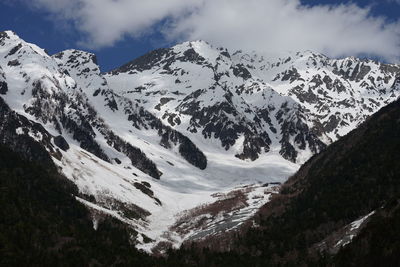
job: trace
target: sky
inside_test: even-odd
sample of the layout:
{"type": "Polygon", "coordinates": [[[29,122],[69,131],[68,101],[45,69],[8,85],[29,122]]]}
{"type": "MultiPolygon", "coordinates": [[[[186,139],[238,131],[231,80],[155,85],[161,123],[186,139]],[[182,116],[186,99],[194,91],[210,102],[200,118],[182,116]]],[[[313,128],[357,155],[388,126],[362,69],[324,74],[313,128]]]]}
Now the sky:
{"type": "Polygon", "coordinates": [[[358,56],[376,58],[392,63],[400,63],[400,0],[359,0],[355,1],[327,0],[0,0],[0,30],[13,30],[22,38],[47,50],[50,55],[72,47],[96,53],[102,71],[108,71],[121,65],[156,48],[171,46],[179,42],[202,39],[216,46],[221,46],[233,50],[258,51],[267,55],[274,55],[291,51],[311,50],[325,54],[331,57],[358,56]]]}

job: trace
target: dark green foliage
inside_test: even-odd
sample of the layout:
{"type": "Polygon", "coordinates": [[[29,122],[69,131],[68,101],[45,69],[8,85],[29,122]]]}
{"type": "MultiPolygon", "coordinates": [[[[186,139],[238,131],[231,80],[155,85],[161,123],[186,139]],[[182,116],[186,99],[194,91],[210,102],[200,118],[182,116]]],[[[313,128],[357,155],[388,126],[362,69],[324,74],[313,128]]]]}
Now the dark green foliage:
{"type": "Polygon", "coordinates": [[[156,179],[160,179],[162,172],[158,170],[158,169],[155,163],[147,157],[145,153],[140,150],[139,148],[135,147],[129,143],[126,142],[118,136],[113,133],[114,132],[109,132],[108,137],[107,144],[115,149],[120,152],[124,153],[131,161],[132,165],[140,170],[145,173],[156,179]]]}
{"type": "Polygon", "coordinates": [[[0,81],[0,94],[5,95],[8,91],[8,86],[6,82],[4,81],[0,81]]]}
{"type": "Polygon", "coordinates": [[[46,164],[51,164],[52,160],[48,152],[49,150],[51,154],[57,157],[57,152],[51,144],[51,140],[52,136],[44,129],[42,125],[33,122],[11,110],[2,98],[0,96],[0,144],[6,145],[12,150],[17,153],[20,153],[25,159],[46,164]],[[40,134],[42,137],[41,144],[29,136],[28,132],[40,134]],[[17,128],[24,129],[24,134],[17,134],[17,128]],[[47,147],[48,151],[45,151],[47,147]]]}
{"type": "Polygon", "coordinates": [[[105,161],[110,162],[110,160],[95,139],[96,135],[92,127],[88,121],[82,116],[80,125],[76,122],[70,118],[66,116],[62,116],[61,121],[64,128],[73,133],[73,139],[77,140],[80,144],[80,147],[102,159],[105,161]]]}
{"type": "MultiPolygon", "coordinates": [[[[308,161],[283,187],[281,193],[273,198],[257,215],[261,228],[248,230],[233,241],[235,252],[215,253],[193,248],[171,253],[170,260],[175,263],[180,259],[189,265],[216,266],[325,266],[337,261],[337,266],[347,265],[356,266],[377,266],[381,260],[389,266],[400,262],[399,243],[400,231],[399,208],[389,217],[375,216],[356,241],[338,254],[337,258],[321,254],[313,246],[331,234],[366,214],[390,203],[390,199],[400,199],[400,100],[384,108],[357,129],[308,161]],[[206,256],[206,263],[200,260],[206,256]]],[[[223,251],[224,245],[215,240],[211,239],[215,246],[223,251]]]]}
{"type": "Polygon", "coordinates": [[[68,151],[70,147],[69,145],[62,135],[60,135],[55,137],[54,138],[54,144],[58,147],[64,151],[68,151]]]}
{"type": "Polygon", "coordinates": [[[182,135],[180,135],[180,141],[181,143],[179,147],[179,152],[182,156],[184,158],[191,164],[197,167],[202,170],[206,169],[207,165],[207,160],[205,156],[190,140],[190,139],[182,135]]]}
{"type": "MultiPolygon", "coordinates": [[[[281,193],[273,198],[256,216],[261,228],[251,229],[234,237],[234,251],[220,252],[194,246],[168,252],[168,259],[152,258],[135,250],[129,243],[129,229],[117,221],[107,218],[95,232],[88,210],[73,199],[73,194],[77,194],[76,188],[49,167],[45,168],[26,162],[8,150],[0,147],[0,243],[0,265],[9,266],[88,266],[108,266],[112,265],[129,266],[325,266],[396,266],[400,259],[400,163],[400,100],[379,111],[360,127],[308,161],[283,187],[281,193]],[[321,254],[313,247],[329,235],[372,210],[377,210],[376,214],[356,238],[335,256],[321,254]]],[[[217,244],[219,240],[210,240],[217,244]]],[[[223,251],[223,243],[219,247],[223,251]]]]}
{"type": "Polygon", "coordinates": [[[377,214],[373,216],[367,226],[352,242],[339,252],[333,261],[336,266],[399,266],[400,260],[400,199],[396,199],[377,212],[377,214]]]}
{"type": "Polygon", "coordinates": [[[53,168],[46,168],[24,161],[16,154],[0,146],[0,266],[109,266],[114,264],[118,266],[153,266],[152,258],[137,251],[130,245],[128,229],[118,221],[108,218],[99,224],[98,231],[94,230],[91,218],[87,209],[75,200],[73,195],[78,193],[76,187],[67,180],[55,172],[53,168]]]}

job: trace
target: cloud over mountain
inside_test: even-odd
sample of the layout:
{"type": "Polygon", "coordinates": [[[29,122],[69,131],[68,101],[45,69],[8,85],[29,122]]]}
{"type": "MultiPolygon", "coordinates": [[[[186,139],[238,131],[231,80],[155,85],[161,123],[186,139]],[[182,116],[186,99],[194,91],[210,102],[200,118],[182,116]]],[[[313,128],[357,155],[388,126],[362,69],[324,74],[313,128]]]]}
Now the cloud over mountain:
{"type": "Polygon", "coordinates": [[[281,52],[303,50],[307,49],[325,53],[330,56],[354,55],[358,54],[382,57],[390,61],[398,61],[400,57],[400,22],[389,22],[383,17],[372,16],[370,9],[351,4],[307,6],[303,4],[298,0],[213,0],[153,0],[149,1],[129,0],[33,0],[31,4],[39,8],[43,8],[59,19],[69,21],[85,36],[82,42],[87,46],[98,48],[111,46],[128,35],[136,38],[155,31],[160,31],[167,40],[177,41],[197,39],[203,39],[215,44],[227,47],[261,51],[275,54],[281,52]]]}

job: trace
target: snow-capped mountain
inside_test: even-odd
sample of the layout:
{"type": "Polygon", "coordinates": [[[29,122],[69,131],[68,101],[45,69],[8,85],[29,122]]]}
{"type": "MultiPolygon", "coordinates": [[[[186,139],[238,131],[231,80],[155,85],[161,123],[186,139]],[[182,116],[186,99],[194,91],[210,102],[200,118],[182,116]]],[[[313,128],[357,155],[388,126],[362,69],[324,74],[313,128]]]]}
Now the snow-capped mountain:
{"type": "Polygon", "coordinates": [[[237,217],[228,228],[233,228],[254,214],[273,192],[265,183],[285,181],[311,156],[354,128],[382,106],[397,99],[400,94],[400,66],[353,58],[335,60],[309,52],[299,53],[273,60],[258,55],[239,52],[231,53],[225,49],[215,48],[203,41],[188,42],[166,49],[156,50],[106,74],[102,74],[93,54],[76,50],[69,50],[50,56],[37,46],[25,42],[11,31],[0,33],[0,141],[12,146],[14,150],[25,151],[28,158],[42,161],[46,158],[53,161],[64,175],[78,186],[81,194],[76,198],[92,210],[95,228],[104,213],[132,225],[139,234],[135,237],[139,247],[149,250],[157,244],[161,248],[166,241],[174,244],[203,235],[196,232],[195,224],[188,223],[191,215],[202,221],[201,233],[208,232],[214,225],[223,223],[222,211],[213,205],[237,197],[241,201],[230,201],[229,212],[237,217]],[[210,205],[214,212],[207,213],[210,205]]]}
{"type": "Polygon", "coordinates": [[[256,160],[261,155],[270,152],[277,152],[286,159],[295,162],[302,162],[312,154],[320,151],[326,144],[319,139],[328,139],[324,135],[309,127],[303,118],[307,116],[300,105],[290,98],[279,94],[267,84],[259,79],[254,78],[244,66],[235,62],[226,50],[213,48],[205,42],[198,41],[180,44],[170,49],[156,50],[110,73],[105,76],[111,88],[118,93],[131,99],[135,99],[148,110],[160,117],[164,122],[181,131],[186,132],[195,140],[212,140],[220,147],[243,160],[256,160]]]}
{"type": "Polygon", "coordinates": [[[131,99],[137,100],[150,111],[174,128],[210,139],[218,139],[222,147],[228,150],[234,147],[236,156],[242,159],[256,160],[260,154],[278,150],[284,158],[294,162],[303,163],[310,155],[318,152],[326,145],[352,130],[370,114],[398,97],[399,66],[383,64],[373,61],[350,58],[335,60],[310,52],[298,53],[282,58],[268,60],[256,54],[246,54],[240,51],[231,54],[226,50],[221,48],[215,49],[206,42],[198,41],[184,43],[169,49],[156,50],[109,73],[105,77],[113,90],[131,99]]]}

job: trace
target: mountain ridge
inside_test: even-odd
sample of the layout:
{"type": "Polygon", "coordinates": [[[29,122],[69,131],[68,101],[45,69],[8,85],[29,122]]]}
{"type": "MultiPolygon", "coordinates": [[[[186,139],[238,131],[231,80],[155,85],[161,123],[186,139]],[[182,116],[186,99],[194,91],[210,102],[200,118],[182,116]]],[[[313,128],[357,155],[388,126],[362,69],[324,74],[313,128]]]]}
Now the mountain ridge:
{"type": "Polygon", "coordinates": [[[284,265],[329,266],[355,266],[359,265],[374,266],[381,264],[396,266],[399,258],[399,243],[397,237],[400,230],[399,226],[400,170],[398,163],[399,157],[400,99],[379,110],[359,127],[331,145],[324,151],[314,156],[301,167],[280,189],[279,193],[274,195],[244,227],[235,232],[208,237],[192,244],[189,242],[178,251],[171,251],[171,263],[178,260],[190,263],[195,259],[201,259],[199,266],[222,265],[280,266],[284,265]]]}
{"type": "MultiPolygon", "coordinates": [[[[399,66],[372,63],[368,74],[356,58],[350,63],[345,60],[337,61],[336,68],[329,65],[327,59],[316,55],[299,55],[296,60],[285,58],[272,63],[241,52],[231,53],[225,49],[216,49],[202,41],[184,43],[173,47],[152,52],[117,71],[102,74],[93,54],[77,50],[67,50],[50,56],[37,46],[27,43],[11,32],[2,32],[0,36],[0,73],[1,97],[10,110],[23,117],[24,124],[9,131],[12,136],[22,135],[42,145],[63,174],[76,184],[82,194],[90,196],[88,204],[135,227],[139,233],[140,247],[150,252],[153,246],[166,242],[178,246],[188,237],[169,230],[179,218],[179,214],[197,207],[223,201],[220,197],[239,191],[238,196],[255,208],[245,211],[233,228],[247,220],[270,197],[263,184],[273,182],[283,182],[299,168],[312,155],[324,150],[327,145],[359,124],[380,107],[397,98],[400,93],[398,82],[399,66]],[[43,127],[41,135],[32,133],[29,120],[43,127]],[[260,197],[261,201],[253,201],[251,197],[260,197]],[[266,72],[267,65],[274,69],[266,72]],[[243,185],[253,185],[244,190],[243,185]]],[[[211,224],[225,211],[220,211],[215,218],[210,218],[211,224]]]]}

